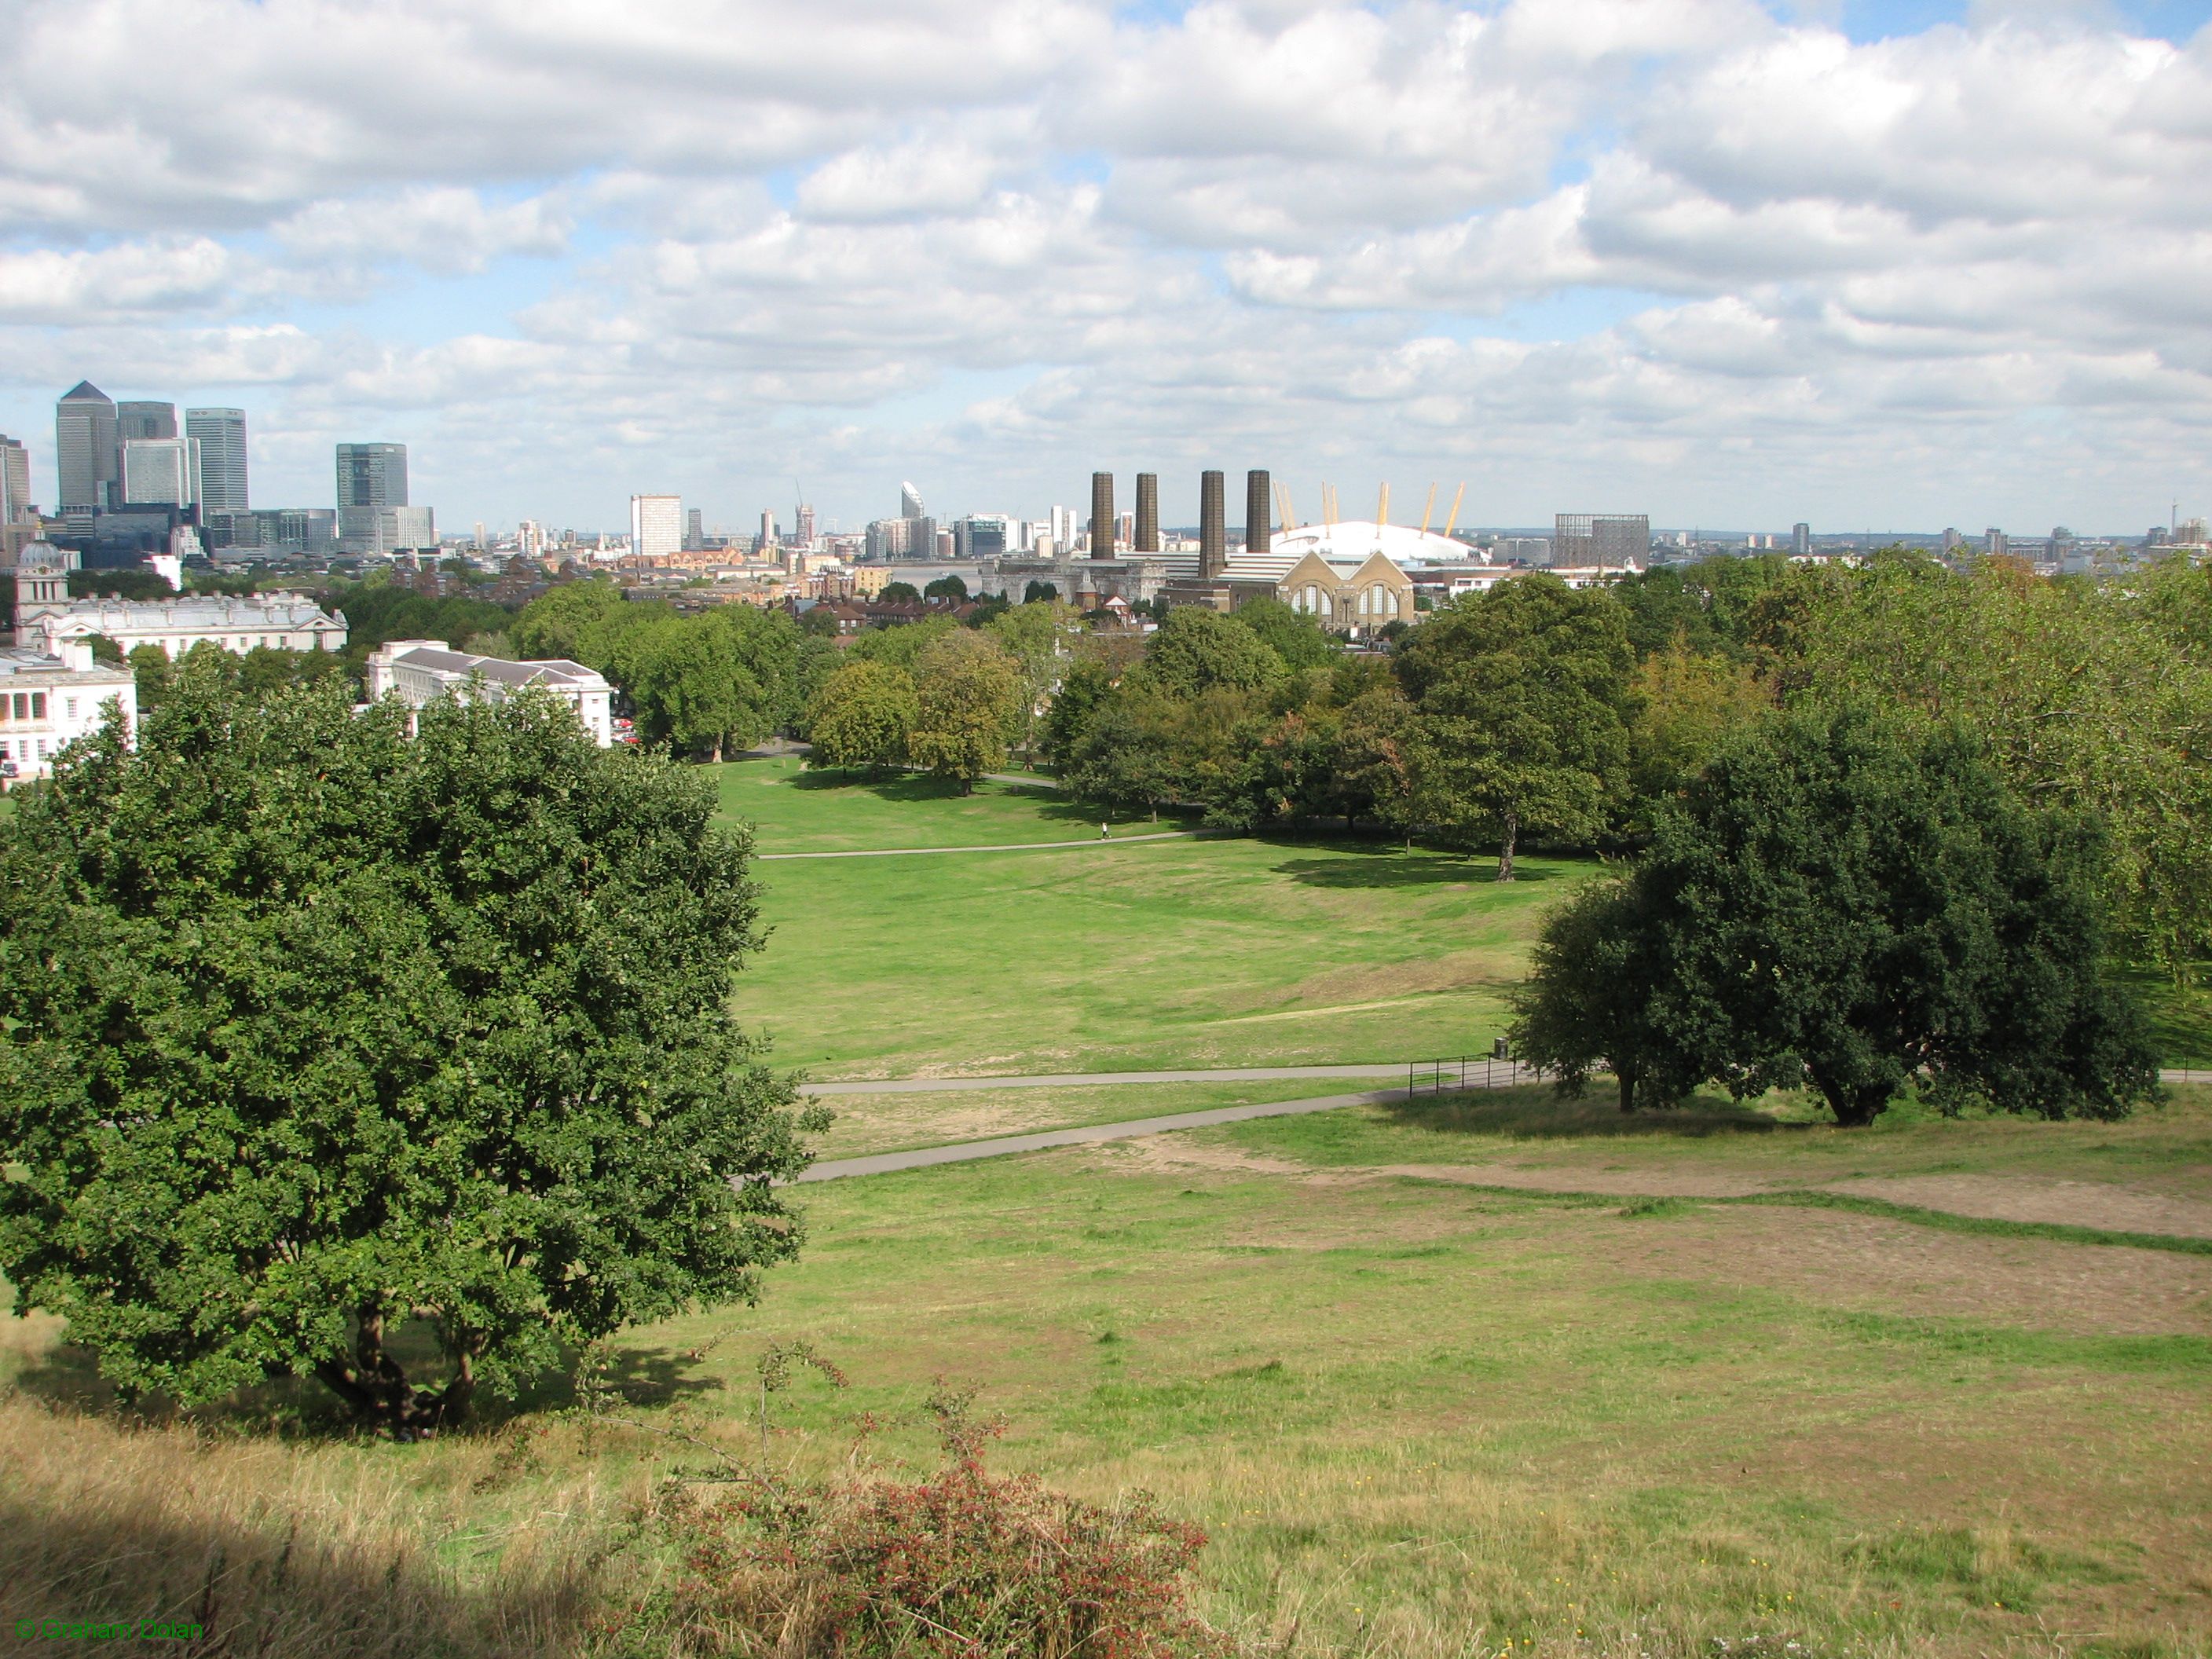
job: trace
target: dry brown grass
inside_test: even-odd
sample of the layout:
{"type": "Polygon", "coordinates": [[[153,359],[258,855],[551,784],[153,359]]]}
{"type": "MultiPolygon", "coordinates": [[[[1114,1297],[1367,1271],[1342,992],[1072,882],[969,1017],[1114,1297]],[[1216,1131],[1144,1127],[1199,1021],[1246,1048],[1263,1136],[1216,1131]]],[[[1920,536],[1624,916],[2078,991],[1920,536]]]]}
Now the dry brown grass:
{"type": "Polygon", "coordinates": [[[500,1450],[492,1440],[419,1449],[299,1442],[218,1432],[192,1423],[143,1423],[77,1414],[16,1394],[0,1400],[0,1630],[19,1630],[21,1620],[190,1622],[204,1626],[208,1650],[233,1655],[316,1655],[369,1659],[450,1652],[513,1659],[576,1653],[611,1588],[604,1567],[616,1502],[590,1463],[532,1492],[526,1511],[502,1514],[498,1498],[479,1488],[497,1478],[500,1450]]]}

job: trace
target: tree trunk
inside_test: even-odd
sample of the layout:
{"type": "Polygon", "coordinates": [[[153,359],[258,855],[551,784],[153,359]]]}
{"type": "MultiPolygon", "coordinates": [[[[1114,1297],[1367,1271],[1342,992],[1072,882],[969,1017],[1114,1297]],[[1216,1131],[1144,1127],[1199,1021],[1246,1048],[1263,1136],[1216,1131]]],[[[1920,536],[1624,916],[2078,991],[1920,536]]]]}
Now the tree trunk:
{"type": "Polygon", "coordinates": [[[1635,1109],[1635,1095],[1636,1073],[1634,1068],[1616,1064],[1614,1068],[1619,1092],[1619,1109],[1623,1114],[1632,1113],[1635,1109]]]}
{"type": "Polygon", "coordinates": [[[325,1359],[314,1365],[314,1376],[351,1407],[358,1417],[403,1439],[425,1436],[465,1417],[474,1389],[472,1356],[465,1346],[459,1355],[456,1371],[443,1389],[428,1392],[416,1389],[385,1346],[386,1314],[381,1308],[370,1304],[358,1311],[356,1335],[352,1360],[325,1359]]]}
{"type": "Polygon", "coordinates": [[[1503,814],[1503,833],[1496,879],[1498,883],[1515,880],[1515,854],[1517,839],[1518,823],[1517,813],[1509,809],[1503,814]]]}
{"type": "Polygon", "coordinates": [[[1814,1073],[1814,1081],[1831,1107],[1839,1127],[1868,1127],[1887,1106],[1892,1091],[1882,1085],[1872,1085],[1853,1088],[1826,1081],[1814,1073]]]}

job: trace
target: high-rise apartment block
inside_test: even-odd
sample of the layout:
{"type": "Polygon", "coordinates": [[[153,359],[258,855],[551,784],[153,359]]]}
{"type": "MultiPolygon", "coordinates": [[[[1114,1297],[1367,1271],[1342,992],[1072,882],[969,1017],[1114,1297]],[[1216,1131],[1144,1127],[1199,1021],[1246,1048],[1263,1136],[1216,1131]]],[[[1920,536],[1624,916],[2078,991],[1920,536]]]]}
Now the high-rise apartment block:
{"type": "Polygon", "coordinates": [[[121,442],[119,504],[190,507],[198,504],[198,446],[195,441],[171,436],[165,438],[130,438],[121,442]]]}
{"type": "Polygon", "coordinates": [[[82,381],[58,402],[57,413],[58,508],[62,512],[104,510],[113,503],[118,467],[118,411],[112,401],[88,381],[82,381]]]}
{"type": "Polygon", "coordinates": [[[702,550],[704,546],[703,517],[702,510],[695,507],[687,510],[684,516],[684,551],[693,552],[702,550]]]}
{"type": "Polygon", "coordinates": [[[1810,530],[1808,523],[1801,521],[1793,526],[1792,535],[1792,554],[1802,557],[1809,554],[1811,547],[1810,530]]]}
{"type": "Polygon", "coordinates": [[[1644,563],[1650,555],[1650,526],[1647,514],[1556,514],[1552,562],[1560,567],[1618,566],[1644,563]]]}
{"type": "Polygon", "coordinates": [[[800,546],[811,549],[817,544],[817,537],[816,511],[811,505],[801,503],[795,507],[795,539],[800,546]]]}
{"type": "Polygon", "coordinates": [[[242,410],[234,408],[197,408],[185,410],[185,435],[199,447],[198,500],[204,512],[245,512],[249,510],[246,417],[242,410]]]}
{"type": "Polygon", "coordinates": [[[901,483],[901,517],[911,520],[926,517],[926,509],[922,498],[915,485],[909,482],[901,483]]]}
{"type": "Polygon", "coordinates": [[[667,559],[682,551],[684,544],[683,509],[680,496],[676,495],[633,495],[630,500],[631,550],[634,555],[652,559],[667,559]]]}

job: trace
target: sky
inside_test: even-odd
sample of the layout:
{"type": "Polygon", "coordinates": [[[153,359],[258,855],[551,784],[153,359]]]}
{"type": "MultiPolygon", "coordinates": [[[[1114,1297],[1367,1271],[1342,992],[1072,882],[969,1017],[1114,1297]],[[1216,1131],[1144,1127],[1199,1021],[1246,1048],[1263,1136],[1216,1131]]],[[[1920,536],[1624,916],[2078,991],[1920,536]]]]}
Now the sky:
{"type": "Polygon", "coordinates": [[[842,528],[896,513],[903,479],[941,516],[1086,505],[1091,471],[1159,473],[1164,520],[1194,521],[1200,471],[1270,467],[1304,519],[1334,484],[1345,517],[1364,516],[1386,481],[1400,520],[1466,486],[1462,525],[1541,525],[1559,511],[1644,512],[1668,527],[2130,531],[2212,507],[2212,2],[1512,0],[1499,4],[905,0],[5,0],[12,62],[0,88],[0,429],[31,445],[35,496],[53,501],[53,399],[82,377],[114,396],[246,408],[256,506],[330,505],[335,441],[405,442],[415,491],[449,533],[477,522],[623,528],[631,492],[673,491],[732,531],[805,498],[842,528]]]}

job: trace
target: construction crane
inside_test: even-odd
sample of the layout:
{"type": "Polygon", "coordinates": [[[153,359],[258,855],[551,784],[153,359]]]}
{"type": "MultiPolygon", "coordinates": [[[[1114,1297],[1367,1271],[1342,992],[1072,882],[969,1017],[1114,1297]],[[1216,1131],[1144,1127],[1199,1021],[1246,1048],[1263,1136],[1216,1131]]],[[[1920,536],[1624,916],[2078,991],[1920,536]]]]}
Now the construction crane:
{"type": "Polygon", "coordinates": [[[1388,524],[1389,483],[1386,481],[1380,485],[1376,523],[1378,526],[1388,524]]]}
{"type": "Polygon", "coordinates": [[[1464,495],[1465,485],[1463,480],[1456,489],[1446,525],[1442,533],[1447,540],[1451,538],[1464,495]]]}
{"type": "Polygon", "coordinates": [[[1432,481],[1426,497],[1420,527],[1421,534],[1426,536],[1431,522],[1438,484],[1432,481]]]}

